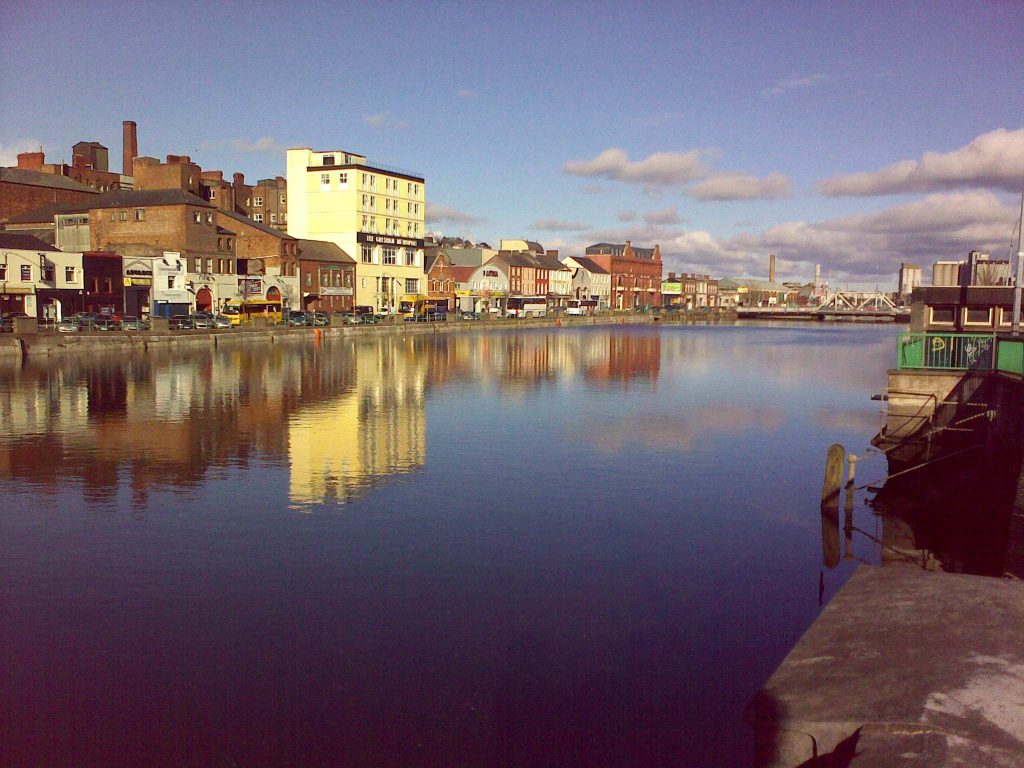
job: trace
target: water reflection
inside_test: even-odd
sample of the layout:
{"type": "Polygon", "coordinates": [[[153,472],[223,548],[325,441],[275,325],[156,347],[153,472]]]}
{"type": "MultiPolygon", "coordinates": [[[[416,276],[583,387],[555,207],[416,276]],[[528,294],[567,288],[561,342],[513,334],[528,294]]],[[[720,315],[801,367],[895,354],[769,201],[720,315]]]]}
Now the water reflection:
{"type": "Polygon", "coordinates": [[[0,764],[87,767],[141,765],[336,765],[680,766],[742,765],[749,761],[749,735],[739,716],[754,692],[818,614],[812,585],[834,590],[847,562],[819,578],[822,538],[808,501],[820,486],[821,456],[829,442],[864,445],[873,434],[871,394],[891,361],[893,329],[666,327],[394,336],[261,346],[29,364],[0,370],[0,675],[11,695],[0,697],[0,764]]]}

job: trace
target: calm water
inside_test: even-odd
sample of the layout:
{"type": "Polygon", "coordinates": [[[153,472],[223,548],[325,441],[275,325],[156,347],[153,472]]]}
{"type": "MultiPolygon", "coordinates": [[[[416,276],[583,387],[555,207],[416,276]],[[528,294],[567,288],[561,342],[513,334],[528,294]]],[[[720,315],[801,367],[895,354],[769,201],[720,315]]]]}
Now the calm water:
{"type": "MultiPolygon", "coordinates": [[[[0,370],[0,766],[737,766],[749,763],[751,739],[741,711],[859,559],[876,563],[880,552],[867,535],[857,535],[854,559],[824,570],[818,502],[826,447],[835,441],[860,454],[880,424],[875,402],[893,358],[896,328],[807,326],[618,328],[354,340],[75,361],[0,370]]],[[[884,476],[878,459],[858,464],[858,479],[884,476]]],[[[871,534],[872,515],[858,507],[858,527],[871,534]]]]}

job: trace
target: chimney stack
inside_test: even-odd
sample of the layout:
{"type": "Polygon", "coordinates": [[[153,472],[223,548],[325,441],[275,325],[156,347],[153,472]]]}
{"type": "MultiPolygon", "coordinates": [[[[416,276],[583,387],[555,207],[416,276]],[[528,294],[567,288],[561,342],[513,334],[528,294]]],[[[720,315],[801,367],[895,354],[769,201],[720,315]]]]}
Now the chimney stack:
{"type": "Polygon", "coordinates": [[[233,185],[237,187],[245,185],[244,174],[240,172],[235,172],[233,175],[233,185]]]}
{"type": "Polygon", "coordinates": [[[815,264],[815,273],[814,284],[816,290],[820,290],[821,284],[821,268],[820,264],[815,264]]]}
{"type": "Polygon", "coordinates": [[[133,173],[133,159],[138,156],[137,125],[135,121],[127,120],[123,122],[123,156],[122,173],[130,177],[133,173]]]}
{"type": "Polygon", "coordinates": [[[769,261],[769,282],[775,282],[776,276],[776,258],[775,254],[770,254],[769,261]]]}

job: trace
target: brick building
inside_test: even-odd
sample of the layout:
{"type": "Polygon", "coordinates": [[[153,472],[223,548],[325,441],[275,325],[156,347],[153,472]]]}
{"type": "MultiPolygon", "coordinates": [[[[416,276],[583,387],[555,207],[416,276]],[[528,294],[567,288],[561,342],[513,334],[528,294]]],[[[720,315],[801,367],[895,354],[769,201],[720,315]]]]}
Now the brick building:
{"type": "Polygon", "coordinates": [[[18,168],[68,178],[98,192],[103,192],[122,187],[120,174],[109,171],[107,165],[107,148],[97,142],[79,142],[73,146],[72,164],[63,163],[46,163],[44,151],[20,153],[17,157],[18,168]]]}
{"type": "Polygon", "coordinates": [[[450,257],[444,250],[435,248],[427,258],[427,299],[447,299],[449,311],[454,311],[456,307],[456,290],[453,270],[454,265],[450,257]]]}
{"type": "Polygon", "coordinates": [[[326,312],[354,312],[355,260],[334,243],[326,241],[298,239],[298,254],[300,286],[302,309],[326,312]]]}
{"type": "Polygon", "coordinates": [[[27,213],[47,205],[73,203],[80,203],[99,194],[98,190],[63,176],[22,168],[10,168],[2,167],[0,171],[0,224],[12,217],[27,213]]]}
{"type": "Polygon", "coordinates": [[[84,310],[107,315],[122,315],[125,311],[122,258],[118,253],[104,252],[85,252],[82,257],[84,278],[84,310]]]}
{"type": "Polygon", "coordinates": [[[655,245],[653,249],[633,248],[630,240],[623,244],[600,243],[586,248],[586,255],[611,275],[611,308],[616,309],[628,309],[635,310],[660,307],[662,302],[662,261],[659,245],[655,245]]]}
{"type": "MultiPolygon", "coordinates": [[[[284,300],[285,305],[295,309],[299,309],[299,265],[298,261],[299,240],[278,229],[254,221],[240,213],[218,210],[216,214],[218,224],[235,232],[235,249],[239,275],[259,276],[260,293],[266,298],[279,298],[284,300]]],[[[257,281],[250,279],[250,294],[257,281]]]]}

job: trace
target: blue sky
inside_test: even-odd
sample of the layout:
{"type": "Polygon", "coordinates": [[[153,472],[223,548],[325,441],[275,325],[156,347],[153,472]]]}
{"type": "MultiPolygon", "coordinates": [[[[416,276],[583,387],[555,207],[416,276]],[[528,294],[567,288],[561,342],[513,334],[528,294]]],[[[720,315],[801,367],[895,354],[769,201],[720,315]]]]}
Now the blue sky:
{"type": "Polygon", "coordinates": [[[816,261],[836,283],[889,282],[901,259],[927,264],[979,246],[1005,256],[1015,218],[1024,163],[1024,2],[980,3],[508,3],[103,3],[7,3],[0,7],[0,162],[12,165],[15,152],[42,144],[50,160],[68,160],[72,142],[99,139],[119,166],[121,119],[137,120],[142,154],[188,153],[206,169],[242,170],[250,180],[284,173],[284,146],[349,149],[426,175],[432,228],[488,241],[524,236],[569,253],[602,238],[661,244],[669,268],[728,274],[764,274],[769,251],[778,253],[782,277],[809,276],[816,261]]]}

